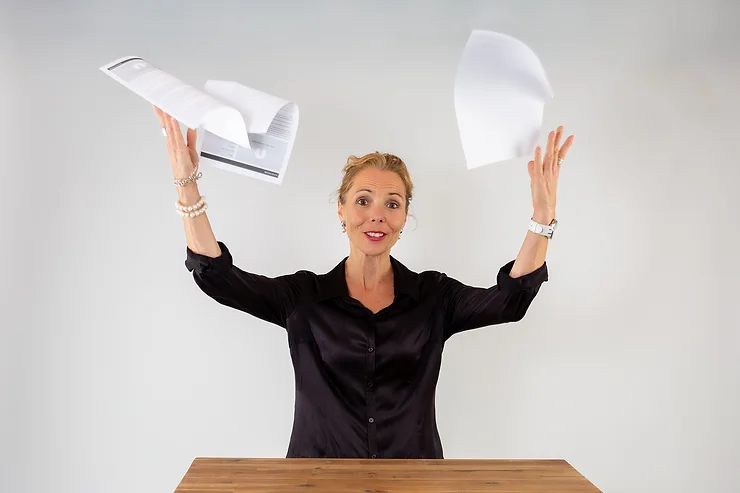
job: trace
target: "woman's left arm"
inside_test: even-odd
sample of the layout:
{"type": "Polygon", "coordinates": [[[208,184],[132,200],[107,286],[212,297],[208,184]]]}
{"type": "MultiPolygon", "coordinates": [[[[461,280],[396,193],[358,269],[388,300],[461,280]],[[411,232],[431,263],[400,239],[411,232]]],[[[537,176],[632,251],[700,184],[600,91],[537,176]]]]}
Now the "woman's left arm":
{"type": "MultiPolygon", "coordinates": [[[[528,167],[533,205],[533,220],[541,224],[549,225],[556,216],[557,184],[562,163],[574,139],[573,135],[569,136],[560,147],[560,142],[564,128],[561,126],[549,133],[546,147],[543,158],[541,146],[537,146],[533,160],[529,161],[528,167]]],[[[517,278],[533,272],[544,264],[549,240],[547,237],[535,233],[528,230],[526,236],[509,274],[513,278],[517,278]]]]}
{"type": "MultiPolygon", "coordinates": [[[[469,286],[446,276],[441,277],[444,284],[444,308],[446,316],[444,335],[445,340],[457,333],[481,327],[521,320],[524,316],[543,282],[548,279],[545,257],[549,239],[529,230],[517,257],[499,269],[496,285],[486,288],[469,286]]],[[[549,224],[555,217],[556,191],[560,165],[573,141],[573,136],[568,137],[560,148],[559,144],[563,128],[559,127],[555,132],[550,132],[544,157],[539,146],[536,148],[534,160],[529,162],[534,213],[532,218],[540,224],[549,224]]]]}

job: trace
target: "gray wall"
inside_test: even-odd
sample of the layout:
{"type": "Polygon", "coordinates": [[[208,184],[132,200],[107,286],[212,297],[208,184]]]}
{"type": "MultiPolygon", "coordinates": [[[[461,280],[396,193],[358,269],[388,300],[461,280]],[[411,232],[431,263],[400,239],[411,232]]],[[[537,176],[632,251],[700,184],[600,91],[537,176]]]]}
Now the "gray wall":
{"type": "Polygon", "coordinates": [[[281,188],[207,167],[200,183],[216,235],[230,246],[240,267],[272,276],[302,268],[324,272],[347,252],[332,199],[346,155],[380,149],[406,158],[418,188],[409,225],[393,254],[415,270],[439,269],[470,284],[489,285],[500,265],[517,255],[531,210],[526,159],[466,171],[454,116],[452,85],[460,52],[472,28],[497,30],[522,39],[541,57],[556,95],[545,111],[545,129],[563,124],[578,137],[561,174],[558,214],[561,225],[548,253],[551,277],[523,322],[461,334],[448,345],[438,395],[439,422],[448,458],[564,458],[606,492],[731,492],[740,455],[740,325],[736,300],[738,217],[739,6],[735,1],[571,2],[472,1],[288,2],[119,2],[79,2],[6,1],[2,8],[2,213],[0,296],[0,490],[11,492],[152,492],[173,490],[195,456],[284,457],[292,419],[293,375],[282,330],[216,304],[198,290],[183,266],[185,243],[163,140],[149,105],[98,71],[98,67],[122,55],[140,55],[199,87],[209,78],[232,79],[300,103],[301,123],[290,167],[281,188]]]}

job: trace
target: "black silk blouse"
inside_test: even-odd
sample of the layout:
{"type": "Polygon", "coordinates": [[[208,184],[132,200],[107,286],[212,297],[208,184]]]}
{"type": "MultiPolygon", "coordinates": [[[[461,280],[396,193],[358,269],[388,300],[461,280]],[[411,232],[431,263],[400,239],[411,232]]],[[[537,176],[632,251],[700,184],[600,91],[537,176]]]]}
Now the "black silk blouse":
{"type": "Polygon", "coordinates": [[[487,288],[468,286],[438,271],[413,272],[391,256],[396,297],[391,305],[375,314],[348,295],[344,271],[345,258],[328,273],[318,274],[307,271],[273,277],[243,271],[235,265],[227,247],[219,241],[222,253],[217,259],[197,254],[188,248],[185,264],[200,289],[217,302],[284,328],[295,375],[294,422],[286,457],[351,458],[443,458],[443,449],[436,422],[435,395],[445,341],[454,334],[481,327],[520,321],[548,276],[546,263],[527,275],[515,279],[508,276],[514,260],[500,268],[495,285],[487,288]]]}

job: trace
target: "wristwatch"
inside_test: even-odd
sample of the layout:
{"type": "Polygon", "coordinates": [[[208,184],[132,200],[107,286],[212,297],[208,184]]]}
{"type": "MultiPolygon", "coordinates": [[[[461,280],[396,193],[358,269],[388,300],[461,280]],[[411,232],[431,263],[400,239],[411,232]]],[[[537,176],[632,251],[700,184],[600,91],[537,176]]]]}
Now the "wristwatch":
{"type": "Polygon", "coordinates": [[[529,230],[535,233],[546,237],[551,239],[557,226],[557,220],[553,219],[549,225],[542,224],[530,219],[529,230]]]}

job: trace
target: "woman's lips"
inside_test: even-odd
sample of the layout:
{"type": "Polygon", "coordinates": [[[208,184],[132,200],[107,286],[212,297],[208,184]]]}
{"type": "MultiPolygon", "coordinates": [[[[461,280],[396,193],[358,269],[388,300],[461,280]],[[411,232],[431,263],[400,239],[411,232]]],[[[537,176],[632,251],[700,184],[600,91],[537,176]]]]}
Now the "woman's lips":
{"type": "Polygon", "coordinates": [[[366,237],[367,238],[371,241],[378,242],[378,241],[382,241],[386,236],[386,234],[382,232],[376,231],[369,231],[364,233],[366,237]]]}

